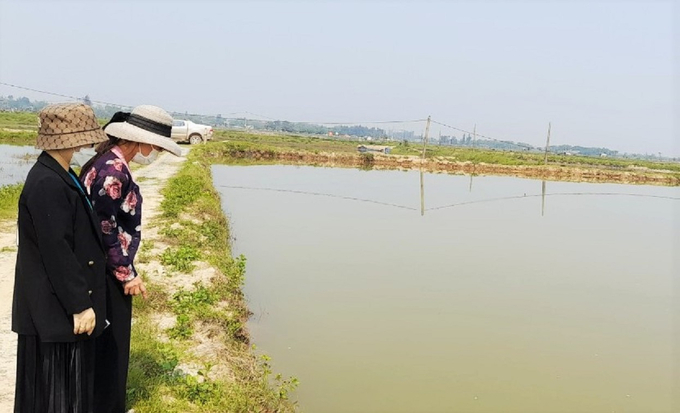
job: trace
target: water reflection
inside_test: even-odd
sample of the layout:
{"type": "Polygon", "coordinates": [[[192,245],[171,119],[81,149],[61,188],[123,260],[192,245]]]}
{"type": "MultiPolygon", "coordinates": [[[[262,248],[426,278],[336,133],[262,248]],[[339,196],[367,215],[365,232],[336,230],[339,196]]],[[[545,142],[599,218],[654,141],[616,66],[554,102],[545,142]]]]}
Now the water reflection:
{"type": "Polygon", "coordinates": [[[424,216],[425,212],[424,191],[424,174],[422,166],[421,165],[420,172],[420,191],[421,211],[421,216],[424,216]]]}
{"type": "Polygon", "coordinates": [[[544,216],[545,214],[545,202],[546,186],[546,182],[544,179],[542,182],[541,188],[542,186],[542,194],[541,199],[542,197],[541,210],[541,216],[544,216]]]}
{"type": "MultiPolygon", "coordinates": [[[[546,197],[605,197],[634,197],[663,199],[673,201],[680,201],[680,196],[673,196],[628,192],[563,192],[547,193],[547,184],[545,180],[541,181],[541,194],[533,194],[525,192],[518,194],[498,197],[480,198],[427,208],[425,206],[425,197],[424,172],[419,170],[420,194],[420,208],[421,216],[424,216],[426,211],[433,211],[480,204],[491,203],[541,197],[541,216],[545,216],[546,197]]],[[[214,187],[225,189],[237,189],[253,191],[275,192],[324,197],[367,203],[414,211],[418,210],[413,207],[389,202],[385,202],[374,199],[320,192],[301,190],[266,187],[258,187],[238,185],[223,185],[216,183],[214,187]]],[[[472,193],[472,185],[473,177],[471,174],[468,193],[472,193]]]]}
{"type": "Polygon", "coordinates": [[[272,357],[275,371],[301,379],[298,395],[303,411],[342,412],[596,412],[673,412],[673,305],[674,209],[680,197],[680,188],[551,182],[551,191],[540,181],[502,177],[474,177],[474,191],[470,192],[470,177],[438,174],[420,177],[419,172],[371,171],[271,166],[263,167],[213,167],[213,175],[235,236],[234,253],[248,256],[245,294],[255,315],[248,324],[255,344],[272,357]],[[428,209],[421,207],[413,189],[427,178],[428,209]],[[544,216],[536,214],[540,196],[544,216]]]}

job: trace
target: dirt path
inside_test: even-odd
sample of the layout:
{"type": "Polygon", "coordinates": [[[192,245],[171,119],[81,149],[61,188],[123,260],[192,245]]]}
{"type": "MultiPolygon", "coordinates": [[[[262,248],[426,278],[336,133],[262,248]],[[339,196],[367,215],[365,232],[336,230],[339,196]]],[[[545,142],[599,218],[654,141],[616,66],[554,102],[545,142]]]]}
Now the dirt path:
{"type": "Polygon", "coordinates": [[[0,225],[0,412],[11,412],[13,408],[15,371],[16,349],[17,336],[11,330],[11,312],[15,264],[16,260],[16,225],[12,222],[5,222],[0,225]]]}
{"type": "MultiPolygon", "coordinates": [[[[16,229],[14,222],[0,222],[0,412],[9,412],[13,410],[16,357],[16,347],[17,337],[11,330],[11,311],[16,253],[15,241],[16,229]]],[[[164,154],[154,164],[134,170],[133,175],[140,185],[143,198],[143,228],[148,228],[148,222],[159,213],[159,206],[162,199],[160,191],[169,177],[174,175],[185,158],[164,154]]],[[[154,238],[155,232],[152,228],[148,231],[143,230],[143,239],[154,238]]]]}

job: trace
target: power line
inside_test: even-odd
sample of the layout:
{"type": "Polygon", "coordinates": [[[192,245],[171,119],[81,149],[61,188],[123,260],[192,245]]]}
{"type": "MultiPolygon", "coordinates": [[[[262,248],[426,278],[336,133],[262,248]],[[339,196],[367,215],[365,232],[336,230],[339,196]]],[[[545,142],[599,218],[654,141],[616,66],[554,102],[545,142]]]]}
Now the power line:
{"type": "MultiPolygon", "coordinates": [[[[329,125],[368,124],[410,123],[422,122],[426,119],[417,119],[415,120],[398,120],[376,121],[346,122],[340,122],[334,121],[330,122],[316,121],[286,121],[292,123],[303,123],[325,125],[329,125]]],[[[78,97],[55,92],[46,91],[4,82],[0,82],[1,85],[43,94],[66,98],[73,100],[82,101],[84,97],[78,97]]],[[[170,115],[177,115],[199,117],[207,117],[212,118],[223,117],[221,114],[213,115],[175,111],[167,111],[170,115]]],[[[224,116],[246,114],[275,121],[283,122],[287,120],[280,119],[247,111],[233,112],[225,114],[224,116]]],[[[92,103],[114,106],[125,108],[134,108],[134,106],[96,100],[91,100],[92,103]]],[[[240,117],[230,118],[237,119],[240,117]]]]}
{"type": "MultiPolygon", "coordinates": [[[[307,124],[328,125],[347,125],[380,124],[399,124],[424,122],[428,119],[400,120],[386,120],[372,121],[350,122],[341,122],[333,121],[329,122],[319,121],[288,121],[247,111],[226,113],[225,116],[242,114],[246,114],[278,122],[303,123],[307,124]]],[[[61,97],[82,102],[83,98],[65,94],[37,89],[5,82],[0,82],[1,85],[43,94],[61,97]]],[[[499,139],[477,133],[477,137],[497,142],[509,144],[529,149],[536,149],[533,145],[499,139]]],[[[182,116],[193,117],[222,118],[222,115],[208,115],[204,114],[175,111],[168,111],[169,114],[182,116]]],[[[454,130],[469,134],[473,132],[441,122],[435,120],[431,120],[432,123],[454,130]]],[[[96,100],[90,100],[94,103],[111,106],[117,106],[123,108],[132,108],[135,106],[96,100]]],[[[224,119],[239,119],[239,117],[231,118],[224,119]]]]}
{"type": "MultiPolygon", "coordinates": [[[[532,145],[516,142],[509,141],[507,140],[503,140],[480,134],[476,134],[476,137],[502,143],[506,143],[521,147],[529,148],[530,150],[536,148],[532,145]]],[[[473,134],[470,131],[459,128],[440,122],[432,120],[433,123],[458,131],[469,134],[473,134]]]]}
{"type": "MultiPolygon", "coordinates": [[[[81,97],[77,97],[54,92],[45,91],[26,87],[7,83],[3,82],[0,82],[0,85],[2,85],[34,92],[55,96],[62,97],[74,100],[82,101],[84,99],[81,97]]],[[[107,102],[95,100],[91,100],[91,102],[101,104],[128,108],[132,108],[133,106],[107,102]]]]}
{"type": "Polygon", "coordinates": [[[391,123],[389,124],[396,123],[414,123],[423,122],[427,119],[416,119],[414,120],[399,120],[377,121],[373,121],[351,122],[331,122],[309,121],[289,121],[292,123],[309,123],[323,125],[338,125],[361,124],[386,124],[391,123]]]}

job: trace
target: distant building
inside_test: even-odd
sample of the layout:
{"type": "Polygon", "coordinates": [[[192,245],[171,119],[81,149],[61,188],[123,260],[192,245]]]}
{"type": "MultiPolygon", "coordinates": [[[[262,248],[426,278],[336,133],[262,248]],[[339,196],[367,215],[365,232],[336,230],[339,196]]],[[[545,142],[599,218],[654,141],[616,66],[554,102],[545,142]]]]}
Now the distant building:
{"type": "Polygon", "coordinates": [[[391,147],[387,146],[369,145],[358,145],[357,148],[358,152],[362,153],[371,152],[378,152],[388,154],[391,152],[391,147]]]}

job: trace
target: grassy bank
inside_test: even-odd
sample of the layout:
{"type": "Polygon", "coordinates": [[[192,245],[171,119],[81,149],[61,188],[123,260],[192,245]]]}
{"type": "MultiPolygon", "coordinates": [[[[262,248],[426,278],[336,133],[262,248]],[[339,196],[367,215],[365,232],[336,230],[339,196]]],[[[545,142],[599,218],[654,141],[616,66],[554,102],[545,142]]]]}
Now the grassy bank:
{"type": "Polygon", "coordinates": [[[0,186],[0,220],[14,220],[17,218],[19,197],[23,188],[23,184],[13,184],[13,185],[0,186]]]}
{"type": "MultiPolygon", "coordinates": [[[[367,143],[362,141],[341,140],[291,135],[286,135],[217,130],[215,134],[215,140],[254,145],[259,148],[267,148],[280,151],[305,151],[313,153],[330,152],[342,154],[356,154],[358,145],[367,143]]],[[[496,165],[519,166],[523,165],[534,166],[542,166],[544,162],[544,155],[540,153],[508,151],[499,151],[477,148],[427,145],[426,158],[445,158],[450,161],[459,162],[485,163],[496,165]]],[[[586,167],[619,170],[638,169],[645,169],[659,171],[667,171],[680,173],[680,163],[668,162],[655,162],[635,159],[605,158],[549,154],[548,163],[553,166],[574,167],[586,167]]],[[[420,157],[422,153],[422,145],[417,143],[389,142],[384,144],[392,147],[391,154],[420,157]]]]}
{"type": "Polygon", "coordinates": [[[209,163],[201,157],[199,151],[192,151],[188,159],[163,190],[162,215],[155,224],[158,230],[157,245],[145,242],[138,257],[141,263],[159,262],[169,272],[160,276],[144,276],[154,294],[149,301],[136,300],[130,370],[129,393],[130,407],[142,412],[294,412],[295,406],[287,398],[296,385],[296,380],[273,375],[266,358],[254,356],[245,325],[249,315],[242,292],[245,270],[245,257],[232,258],[227,221],[222,211],[218,194],[213,187],[209,163]],[[195,282],[185,285],[192,277],[198,277],[195,282]],[[177,284],[172,280],[180,280],[185,284],[177,284]],[[167,326],[160,320],[170,320],[167,326]]]}
{"type": "Polygon", "coordinates": [[[37,113],[29,112],[0,112],[0,129],[24,130],[29,131],[36,131],[38,127],[38,117],[37,113]]]}
{"type": "Polygon", "coordinates": [[[38,127],[38,117],[36,113],[18,112],[0,112],[0,144],[19,145],[34,145],[38,127]]]}
{"type": "Polygon", "coordinates": [[[21,146],[27,145],[32,146],[36,143],[37,131],[15,131],[1,130],[0,128],[0,144],[14,145],[21,146]]]}
{"type": "Polygon", "coordinates": [[[296,146],[300,144],[297,137],[284,137],[278,141],[274,136],[264,140],[261,135],[251,140],[241,134],[229,140],[200,146],[197,150],[201,152],[203,157],[214,163],[243,164],[285,164],[372,169],[383,169],[412,170],[422,168],[428,172],[440,172],[456,174],[497,175],[556,181],[637,184],[675,186],[680,185],[680,172],[654,170],[641,167],[613,167],[607,168],[589,165],[522,164],[515,164],[507,159],[512,153],[489,152],[485,154],[475,152],[460,157],[468,160],[462,161],[457,158],[435,156],[426,158],[422,163],[420,157],[366,153],[360,154],[355,150],[342,150],[322,151],[301,149],[296,146]],[[497,156],[496,163],[488,157],[497,156]],[[468,159],[475,159],[474,163],[468,159]]]}

